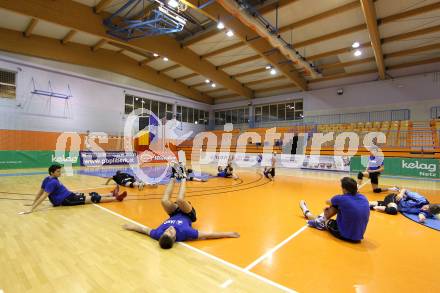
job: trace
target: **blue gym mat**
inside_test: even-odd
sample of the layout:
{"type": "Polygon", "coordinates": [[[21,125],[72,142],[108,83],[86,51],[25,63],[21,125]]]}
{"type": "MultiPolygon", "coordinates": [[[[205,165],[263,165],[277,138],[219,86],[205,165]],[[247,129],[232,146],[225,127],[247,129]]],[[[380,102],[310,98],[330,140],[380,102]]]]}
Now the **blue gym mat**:
{"type": "Polygon", "coordinates": [[[403,215],[409,219],[414,221],[420,224],[436,230],[439,231],[440,231],[440,220],[436,218],[427,218],[425,221],[425,223],[419,223],[418,220],[418,215],[405,213],[402,213],[403,215]]]}
{"type": "MultiPolygon", "coordinates": [[[[107,178],[113,177],[118,170],[122,172],[127,173],[134,176],[138,179],[131,168],[122,168],[117,168],[94,169],[80,170],[76,172],[77,174],[107,178]]],[[[142,172],[147,175],[151,178],[157,177],[161,175],[168,166],[151,166],[147,167],[141,168],[142,172]]],[[[171,169],[167,170],[167,175],[157,184],[166,184],[169,182],[171,174],[171,169]]],[[[203,173],[201,175],[195,177],[202,179],[207,179],[211,177],[209,174],[203,173]]],[[[145,182],[148,183],[153,183],[151,182],[145,182]]]]}

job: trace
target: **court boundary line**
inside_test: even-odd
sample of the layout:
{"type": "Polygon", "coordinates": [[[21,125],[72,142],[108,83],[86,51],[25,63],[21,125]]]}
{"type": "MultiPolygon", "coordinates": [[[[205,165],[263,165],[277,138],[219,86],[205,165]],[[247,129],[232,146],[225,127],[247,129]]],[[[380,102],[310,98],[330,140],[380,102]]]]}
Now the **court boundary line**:
{"type": "MultiPolygon", "coordinates": [[[[296,293],[298,292],[273,281],[262,276],[245,269],[239,266],[229,262],[211,254],[182,242],[177,242],[177,244],[187,248],[188,249],[203,255],[222,264],[239,271],[245,274],[253,277],[265,283],[289,293],[296,293]]],[[[147,228],[148,227],[136,221],[126,217],[120,214],[97,204],[91,204],[94,206],[113,215],[121,218],[134,224],[147,228]]]]}
{"type": "Polygon", "coordinates": [[[246,269],[244,270],[250,270],[266,259],[266,258],[274,253],[286,244],[291,240],[300,234],[308,228],[308,225],[305,225],[285,239],[281,242],[258,258],[250,264],[244,268],[246,269]]]}
{"type": "MultiPolygon", "coordinates": [[[[243,269],[249,271],[262,262],[268,257],[273,254],[291,240],[300,234],[308,228],[308,225],[306,224],[298,230],[268,251],[262,255],[250,264],[243,269]]],[[[358,187],[358,191],[359,190],[368,183],[369,183],[369,180],[367,180],[358,187]]]]}

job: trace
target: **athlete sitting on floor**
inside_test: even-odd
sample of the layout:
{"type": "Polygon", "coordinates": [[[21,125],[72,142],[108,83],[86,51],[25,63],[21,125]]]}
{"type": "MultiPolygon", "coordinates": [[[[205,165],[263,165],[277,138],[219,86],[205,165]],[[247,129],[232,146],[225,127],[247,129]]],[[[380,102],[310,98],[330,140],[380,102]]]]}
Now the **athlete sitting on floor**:
{"type": "Polygon", "coordinates": [[[232,178],[235,180],[239,179],[238,175],[233,172],[234,169],[233,168],[231,162],[230,164],[229,162],[227,166],[223,168],[222,166],[218,166],[218,170],[217,177],[228,178],[232,178]]]}
{"type": "Polygon", "coordinates": [[[370,209],[373,210],[384,212],[388,214],[396,215],[399,211],[411,214],[417,214],[420,222],[422,223],[425,222],[426,218],[432,218],[440,213],[440,205],[436,204],[430,204],[428,200],[423,196],[416,192],[410,191],[406,189],[401,189],[398,194],[392,193],[386,196],[383,201],[370,201],[370,209]]]}
{"type": "Polygon", "coordinates": [[[165,191],[161,202],[163,209],[170,217],[165,221],[156,229],[152,229],[132,224],[125,224],[123,229],[134,231],[148,235],[152,238],[158,240],[161,248],[166,249],[171,248],[176,241],[180,242],[181,241],[201,239],[234,238],[238,238],[239,234],[236,232],[203,232],[192,228],[192,222],[196,222],[196,212],[189,201],[185,200],[186,178],[186,174],[180,174],[180,172],[175,173],[175,178],[171,178],[165,191]],[[176,202],[170,201],[176,179],[181,181],[179,191],[176,202]]]}
{"type": "Polygon", "coordinates": [[[263,174],[264,176],[272,181],[274,180],[275,174],[276,155],[275,151],[272,155],[271,162],[271,166],[265,166],[264,169],[263,174]]]}
{"type": "Polygon", "coordinates": [[[203,179],[195,177],[195,175],[192,169],[188,169],[186,170],[183,164],[184,163],[178,162],[180,163],[172,163],[171,165],[172,171],[171,178],[175,178],[178,177],[182,178],[185,176],[182,174],[185,174],[187,181],[206,182],[207,182],[207,179],[203,179]]]}
{"type": "Polygon", "coordinates": [[[61,166],[57,165],[51,165],[48,170],[50,175],[43,180],[41,187],[34,200],[31,207],[28,211],[22,212],[19,214],[26,214],[31,213],[48,197],[53,206],[72,206],[103,202],[122,201],[127,196],[127,192],[125,192],[118,194],[119,190],[118,186],[110,193],[106,195],[101,195],[95,192],[91,192],[88,197],[82,193],[74,193],[68,190],[58,179],[61,175],[61,166]]]}
{"type": "Polygon", "coordinates": [[[326,202],[331,206],[325,208],[323,216],[315,217],[309,210],[304,200],[300,200],[300,207],[304,215],[308,220],[307,222],[309,226],[322,230],[327,230],[334,236],[340,239],[351,242],[360,242],[363,238],[369,219],[370,212],[367,198],[363,195],[358,193],[357,185],[355,180],[349,177],[345,177],[341,179],[342,195],[336,195],[326,202]],[[330,219],[337,214],[336,220],[330,219]]]}

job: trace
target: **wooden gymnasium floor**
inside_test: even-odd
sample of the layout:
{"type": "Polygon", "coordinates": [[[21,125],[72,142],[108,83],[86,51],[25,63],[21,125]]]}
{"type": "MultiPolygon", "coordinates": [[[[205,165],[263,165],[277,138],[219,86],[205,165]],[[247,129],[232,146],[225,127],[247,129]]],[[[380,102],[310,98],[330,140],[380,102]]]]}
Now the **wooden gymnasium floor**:
{"type": "MultiPolygon", "coordinates": [[[[411,221],[400,215],[393,216],[372,212],[365,239],[360,245],[346,243],[333,238],[328,233],[305,227],[305,221],[298,207],[299,199],[306,199],[312,211],[320,212],[326,199],[340,192],[338,179],[345,174],[324,172],[279,170],[275,182],[270,182],[254,171],[240,171],[240,181],[216,178],[206,183],[187,182],[187,196],[196,208],[199,220],[193,225],[200,230],[239,231],[241,238],[188,242],[167,251],[159,249],[157,242],[141,235],[123,230],[121,225],[130,219],[150,227],[158,226],[166,217],[160,206],[160,198],[165,186],[140,192],[131,188],[129,198],[122,203],[52,208],[46,201],[37,212],[24,216],[16,215],[32,198],[45,174],[19,175],[21,171],[29,173],[46,170],[3,171],[0,180],[0,292],[116,292],[278,292],[287,291],[310,292],[413,292],[421,290],[428,292],[440,292],[439,274],[440,262],[438,251],[440,233],[411,221]]],[[[440,202],[440,182],[382,178],[382,184],[407,187],[425,194],[432,202],[440,202]]],[[[103,193],[110,190],[102,178],[82,175],[62,176],[62,182],[72,190],[79,191],[97,190],[103,193]]],[[[377,195],[372,193],[368,184],[360,190],[372,200],[382,198],[385,194],[377,195]]]]}

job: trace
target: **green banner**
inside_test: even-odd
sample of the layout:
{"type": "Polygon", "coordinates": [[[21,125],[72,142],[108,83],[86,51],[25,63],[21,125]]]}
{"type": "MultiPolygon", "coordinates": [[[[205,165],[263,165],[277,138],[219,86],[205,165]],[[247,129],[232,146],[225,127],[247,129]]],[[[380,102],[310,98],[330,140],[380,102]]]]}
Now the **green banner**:
{"type": "Polygon", "coordinates": [[[56,162],[62,165],[72,162],[72,166],[79,166],[80,162],[78,153],[69,154],[69,152],[65,152],[64,155],[58,155],[57,157],[54,151],[0,151],[0,169],[12,169],[31,168],[48,167],[56,162]]]}
{"type": "MultiPolygon", "coordinates": [[[[435,159],[428,159],[406,158],[384,158],[384,165],[385,169],[383,175],[389,175],[411,177],[429,178],[433,178],[437,179],[440,178],[440,165],[439,160],[435,159]]],[[[364,171],[366,168],[368,160],[368,156],[364,156],[360,157],[358,156],[352,158],[350,164],[350,171],[355,172],[364,171]]]]}

